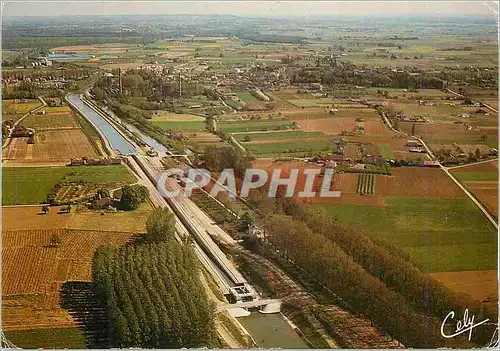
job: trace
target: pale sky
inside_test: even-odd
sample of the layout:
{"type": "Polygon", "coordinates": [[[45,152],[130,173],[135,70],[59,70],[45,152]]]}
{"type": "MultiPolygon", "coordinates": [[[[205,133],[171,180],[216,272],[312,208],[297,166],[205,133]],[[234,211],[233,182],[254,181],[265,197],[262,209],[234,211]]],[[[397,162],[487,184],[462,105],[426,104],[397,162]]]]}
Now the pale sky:
{"type": "Polygon", "coordinates": [[[494,11],[498,11],[498,1],[488,1],[489,8],[480,1],[431,1],[424,2],[408,1],[310,1],[161,1],[36,1],[10,0],[12,1],[3,1],[3,16],[44,16],[67,15],[90,15],[97,14],[104,15],[135,14],[222,14],[245,15],[282,16],[309,15],[353,15],[380,14],[453,15],[483,15],[490,14],[496,17],[494,11]]]}

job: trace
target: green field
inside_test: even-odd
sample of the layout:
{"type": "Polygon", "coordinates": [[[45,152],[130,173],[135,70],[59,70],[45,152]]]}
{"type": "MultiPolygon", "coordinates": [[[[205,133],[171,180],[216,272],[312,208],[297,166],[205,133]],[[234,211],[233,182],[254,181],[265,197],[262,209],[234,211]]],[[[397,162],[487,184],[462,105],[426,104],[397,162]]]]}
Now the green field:
{"type": "Polygon", "coordinates": [[[206,126],[205,122],[201,121],[192,121],[188,122],[176,121],[171,121],[169,122],[156,122],[157,125],[166,130],[192,131],[202,131],[204,130],[206,126]]]}
{"type": "Polygon", "coordinates": [[[469,199],[452,200],[430,199],[400,198],[386,198],[386,206],[361,205],[333,203],[325,204],[316,204],[312,206],[325,208],[328,214],[346,223],[365,230],[367,234],[376,236],[400,247],[410,253],[412,259],[423,271],[430,272],[497,269],[497,235],[493,227],[469,199]]]}
{"type": "Polygon", "coordinates": [[[258,101],[260,100],[248,91],[246,90],[236,90],[231,92],[237,94],[241,101],[245,102],[246,103],[254,101],[258,101]]]}
{"type": "Polygon", "coordinates": [[[453,175],[457,178],[462,181],[498,181],[498,173],[496,172],[453,172],[452,170],[453,175]]]}
{"type": "Polygon", "coordinates": [[[249,137],[251,141],[258,140],[265,140],[286,139],[295,138],[300,139],[298,138],[320,137],[325,135],[321,132],[312,132],[290,131],[286,131],[284,132],[280,132],[248,133],[234,134],[235,139],[241,141],[245,140],[246,137],[249,137]]]}
{"type": "Polygon", "coordinates": [[[225,121],[220,123],[219,126],[220,130],[226,133],[251,132],[254,131],[280,130],[295,129],[291,121],[283,119],[269,119],[267,120],[259,120],[237,121],[225,121]]]}
{"type": "Polygon", "coordinates": [[[261,158],[277,157],[281,156],[286,157],[298,157],[309,156],[323,153],[330,153],[332,149],[332,141],[329,139],[325,139],[321,140],[308,141],[304,140],[299,140],[295,142],[291,142],[279,143],[280,142],[265,144],[245,144],[245,147],[253,153],[256,157],[261,158]]]}
{"type": "Polygon", "coordinates": [[[46,201],[47,196],[54,186],[64,178],[69,181],[73,181],[82,180],[94,183],[117,182],[133,183],[135,180],[134,176],[129,172],[125,166],[75,166],[73,167],[9,167],[3,168],[2,189],[2,205],[27,204],[38,204],[46,201]]]}
{"type": "Polygon", "coordinates": [[[36,329],[17,331],[13,331],[5,332],[5,335],[8,340],[18,347],[26,349],[37,349],[41,348],[50,349],[84,349],[86,346],[85,341],[85,337],[82,331],[76,327],[70,327],[66,328],[36,329]]]}
{"type": "Polygon", "coordinates": [[[382,157],[386,159],[394,159],[395,157],[391,148],[388,144],[380,143],[382,144],[378,144],[379,150],[381,154],[382,157]]]}

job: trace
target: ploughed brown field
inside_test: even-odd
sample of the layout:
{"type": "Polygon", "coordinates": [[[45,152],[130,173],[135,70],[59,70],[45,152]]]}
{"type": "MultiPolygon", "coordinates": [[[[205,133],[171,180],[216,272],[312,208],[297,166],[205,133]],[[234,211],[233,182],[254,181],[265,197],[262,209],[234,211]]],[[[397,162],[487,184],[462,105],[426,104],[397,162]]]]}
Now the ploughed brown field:
{"type": "Polygon", "coordinates": [[[13,138],[8,147],[3,150],[3,159],[8,160],[24,161],[29,162],[31,161],[36,162],[44,161],[48,162],[55,161],[65,161],[69,162],[71,158],[76,158],[85,156],[90,158],[98,156],[92,145],[83,132],[79,129],[65,129],[61,130],[52,130],[42,131],[35,134],[35,144],[28,144],[28,137],[17,138],[13,138]]]}
{"type": "Polygon", "coordinates": [[[486,305],[494,307],[498,301],[498,282],[497,278],[498,272],[495,270],[486,270],[482,271],[470,271],[448,272],[431,273],[430,276],[443,283],[454,291],[467,294],[479,301],[483,301],[486,305]]]}
{"type": "Polygon", "coordinates": [[[458,186],[439,168],[419,167],[393,167],[391,170],[392,176],[377,176],[376,185],[376,193],[383,196],[426,198],[447,199],[462,198],[464,195],[458,186]]]}
{"type": "Polygon", "coordinates": [[[498,160],[493,160],[490,162],[485,162],[477,164],[469,165],[471,166],[460,167],[453,169],[453,173],[460,172],[498,172],[498,160]]]}
{"type": "MultiPolygon", "coordinates": [[[[439,199],[449,199],[462,198],[464,195],[458,187],[441,169],[435,168],[413,167],[392,167],[392,175],[376,175],[375,195],[361,195],[357,194],[358,173],[335,173],[331,188],[333,190],[339,190],[343,193],[340,198],[323,198],[317,197],[302,200],[306,202],[333,202],[357,204],[371,204],[381,206],[385,205],[384,197],[432,198],[439,199]]],[[[252,167],[266,170],[270,179],[274,169],[280,169],[282,178],[289,176],[291,169],[296,168],[300,170],[307,168],[320,168],[319,165],[296,162],[274,162],[270,160],[257,160],[252,163],[252,167]]],[[[299,171],[295,194],[303,190],[306,179],[303,171],[299,171]]],[[[313,187],[313,191],[319,192],[323,179],[322,177],[316,177],[313,187]]]]}
{"type": "Polygon", "coordinates": [[[2,330],[18,330],[36,328],[48,328],[74,325],[73,320],[66,310],[62,309],[59,304],[61,285],[67,281],[91,281],[91,266],[93,253],[100,245],[123,245],[134,237],[133,233],[124,232],[62,229],[32,229],[34,230],[2,231],[2,330]],[[62,241],[56,246],[51,246],[51,238],[55,235],[62,241]]]}

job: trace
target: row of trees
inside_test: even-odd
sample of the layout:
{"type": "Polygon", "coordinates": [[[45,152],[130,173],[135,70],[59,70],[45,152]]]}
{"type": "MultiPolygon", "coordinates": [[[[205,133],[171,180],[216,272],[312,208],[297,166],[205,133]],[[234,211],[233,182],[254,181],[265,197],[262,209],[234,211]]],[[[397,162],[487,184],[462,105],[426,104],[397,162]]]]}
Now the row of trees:
{"type": "Polygon", "coordinates": [[[335,220],[329,218],[324,208],[318,209],[307,208],[288,198],[279,198],[278,202],[283,213],[307,224],[310,229],[330,240],[337,245],[368,272],[382,281],[390,288],[398,292],[405,297],[411,306],[421,311],[442,319],[452,310],[457,311],[467,307],[476,311],[476,315],[480,314],[481,307],[479,302],[472,300],[468,295],[455,293],[441,283],[424,274],[408,260],[399,255],[394,255],[394,250],[387,247],[382,247],[376,243],[366,234],[335,220]]]}
{"type": "MultiPolygon", "coordinates": [[[[365,315],[404,344],[412,347],[450,346],[439,334],[438,321],[442,321],[450,311],[455,311],[456,315],[463,315],[464,309],[468,308],[478,319],[495,319],[491,312],[484,310],[480,303],[471,299],[468,295],[455,293],[438,282],[423,273],[409,261],[409,254],[386,242],[369,237],[366,233],[352,228],[328,216],[324,210],[311,209],[290,199],[281,197],[269,199],[259,190],[251,191],[248,201],[264,219],[263,223],[266,230],[267,240],[273,244],[285,258],[290,259],[338,295],[352,307],[365,315]],[[425,334],[425,329],[431,330],[431,334],[425,334]]],[[[486,342],[493,330],[485,329],[474,331],[473,341],[479,343],[486,342]]],[[[457,345],[465,345],[466,339],[456,339],[457,345]]]]}
{"type": "MultiPolygon", "coordinates": [[[[422,348],[449,347],[466,346],[467,337],[458,337],[454,339],[445,339],[440,335],[441,319],[435,317],[413,308],[401,293],[390,288],[382,280],[368,272],[338,245],[323,235],[313,231],[305,223],[283,215],[273,215],[266,218],[264,222],[264,228],[267,234],[267,240],[277,249],[282,256],[298,265],[346,302],[351,307],[365,315],[373,322],[408,347],[422,348]]],[[[417,298],[426,301],[426,295],[422,295],[417,298]]],[[[365,253],[359,249],[360,255],[365,253]]],[[[453,330],[449,327],[448,334],[453,330]]]]}
{"type": "Polygon", "coordinates": [[[110,346],[124,348],[132,347],[149,348],[178,348],[211,347],[215,346],[214,306],[209,302],[199,277],[199,268],[197,259],[190,245],[180,243],[175,240],[170,240],[174,229],[167,210],[160,209],[154,212],[148,221],[148,229],[147,240],[119,248],[107,246],[98,248],[94,256],[92,270],[93,284],[97,294],[107,306],[110,341],[110,346]],[[168,232],[166,236],[161,233],[168,232]]]}

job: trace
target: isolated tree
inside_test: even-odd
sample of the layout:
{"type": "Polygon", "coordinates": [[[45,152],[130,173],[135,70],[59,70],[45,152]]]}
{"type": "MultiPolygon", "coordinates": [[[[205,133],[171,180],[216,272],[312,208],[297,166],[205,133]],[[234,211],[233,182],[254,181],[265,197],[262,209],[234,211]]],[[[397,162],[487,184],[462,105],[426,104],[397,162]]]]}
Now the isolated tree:
{"type": "Polygon", "coordinates": [[[137,185],[129,186],[127,185],[122,188],[122,193],[119,205],[121,209],[126,210],[133,210],[139,207],[140,204],[146,201],[149,196],[149,190],[145,187],[141,185],[137,185]]]}
{"type": "Polygon", "coordinates": [[[170,240],[174,239],[175,233],[175,218],[173,214],[169,210],[164,208],[160,208],[155,210],[148,218],[146,222],[147,240],[155,242],[166,242],[170,240]]]}
{"type": "Polygon", "coordinates": [[[45,215],[48,211],[49,213],[49,207],[45,205],[43,206],[42,206],[41,210],[45,215]]]}

